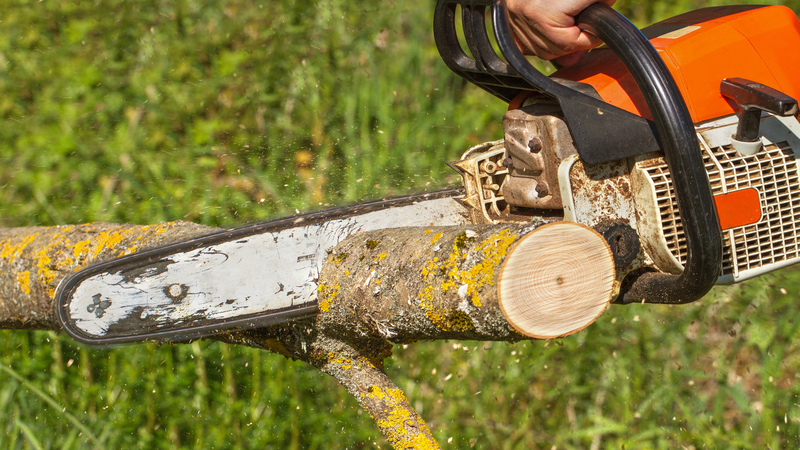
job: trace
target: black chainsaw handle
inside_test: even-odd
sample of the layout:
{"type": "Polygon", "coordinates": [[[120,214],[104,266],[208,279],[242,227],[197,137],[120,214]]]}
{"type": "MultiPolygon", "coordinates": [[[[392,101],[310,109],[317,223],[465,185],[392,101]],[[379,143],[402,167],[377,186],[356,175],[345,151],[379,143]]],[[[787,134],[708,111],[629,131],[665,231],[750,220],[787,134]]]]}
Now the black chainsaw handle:
{"type": "MultiPolygon", "coordinates": [[[[719,275],[722,259],[722,238],[713,197],[691,117],[675,82],[663,61],[649,41],[630,21],[604,3],[594,3],[576,17],[577,24],[586,31],[597,36],[617,54],[628,69],[642,92],[655,122],[661,148],[670,171],[687,243],[687,254],[684,269],[681,275],[645,273],[624,288],[617,300],[618,303],[648,302],[653,303],[689,303],[702,297],[713,287],[719,275]]],[[[493,15],[494,28],[499,46],[506,59],[523,77],[535,79],[542,75],[525,58],[513,38],[507,11],[503,0],[495,0],[493,15]]],[[[567,124],[571,127],[581,124],[567,124]]]]}
{"type": "MultiPolygon", "coordinates": [[[[528,65],[513,67],[496,54],[486,27],[485,18],[487,8],[493,11],[502,6],[495,0],[438,0],[434,15],[434,36],[438,50],[445,64],[455,73],[506,102],[510,102],[521,92],[528,92],[540,98],[558,101],[566,123],[582,125],[569,127],[573,142],[582,161],[589,164],[597,164],[660,151],[653,122],[601,100],[592,87],[582,83],[548,77],[528,65]],[[464,42],[469,50],[470,56],[462,49],[457,28],[461,27],[464,42]],[[515,68],[525,71],[524,77],[515,68]],[[623,140],[627,145],[617,145],[623,140]],[[460,6],[461,14],[456,13],[460,6]]],[[[516,46],[508,33],[511,45],[516,46]]],[[[497,31],[495,26],[495,37],[499,39],[497,31]]]]}

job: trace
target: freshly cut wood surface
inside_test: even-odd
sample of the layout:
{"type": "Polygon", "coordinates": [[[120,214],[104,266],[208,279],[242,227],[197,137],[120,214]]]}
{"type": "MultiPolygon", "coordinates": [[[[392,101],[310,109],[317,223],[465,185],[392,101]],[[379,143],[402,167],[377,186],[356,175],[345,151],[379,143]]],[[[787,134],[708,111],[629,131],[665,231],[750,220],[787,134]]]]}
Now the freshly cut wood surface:
{"type": "Polygon", "coordinates": [[[530,337],[544,339],[565,336],[581,330],[591,324],[608,306],[611,301],[615,272],[612,254],[604,238],[591,228],[571,222],[555,222],[538,228],[519,240],[506,258],[498,278],[498,302],[507,321],[519,332],[530,337]]]}

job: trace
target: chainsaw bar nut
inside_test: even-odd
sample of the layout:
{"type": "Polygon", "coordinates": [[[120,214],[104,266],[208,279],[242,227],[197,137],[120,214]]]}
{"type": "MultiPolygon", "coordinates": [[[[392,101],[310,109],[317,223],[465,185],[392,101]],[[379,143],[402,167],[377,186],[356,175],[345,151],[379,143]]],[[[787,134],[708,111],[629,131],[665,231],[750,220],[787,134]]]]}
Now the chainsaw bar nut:
{"type": "Polygon", "coordinates": [[[539,153],[542,149],[542,143],[540,139],[539,138],[534,136],[529,140],[528,144],[528,148],[531,153],[539,153]]]}

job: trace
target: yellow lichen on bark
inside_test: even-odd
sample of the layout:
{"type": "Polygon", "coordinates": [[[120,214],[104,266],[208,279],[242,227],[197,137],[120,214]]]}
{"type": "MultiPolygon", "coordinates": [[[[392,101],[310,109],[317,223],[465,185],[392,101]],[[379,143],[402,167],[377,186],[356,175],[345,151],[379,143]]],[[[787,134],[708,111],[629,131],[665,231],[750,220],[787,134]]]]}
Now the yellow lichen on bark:
{"type": "Polygon", "coordinates": [[[373,385],[367,392],[361,394],[362,402],[370,401],[377,402],[382,409],[383,414],[376,418],[369,408],[368,411],[388,440],[393,443],[395,448],[429,450],[441,448],[435,441],[430,438],[431,432],[423,420],[406,406],[409,402],[402,390],[390,388],[383,389],[373,385]],[[412,434],[408,432],[409,427],[420,431],[412,434]]]}
{"type": "Polygon", "coordinates": [[[333,372],[345,377],[353,377],[353,379],[371,379],[371,385],[358,387],[355,396],[360,405],[364,408],[379,427],[384,435],[395,449],[440,449],[424,421],[411,406],[402,390],[391,384],[374,384],[386,382],[385,375],[369,358],[362,356],[354,356],[338,352],[327,352],[326,364],[337,368],[333,372]]]}
{"type": "Polygon", "coordinates": [[[444,233],[442,232],[437,232],[432,238],[431,245],[433,245],[437,243],[439,239],[443,236],[444,233]]]}
{"type": "MultiPolygon", "coordinates": [[[[482,304],[479,293],[482,288],[495,285],[495,271],[507,253],[509,248],[518,237],[508,230],[504,229],[482,241],[472,249],[467,248],[467,244],[470,239],[464,232],[453,240],[453,247],[446,260],[441,261],[436,257],[426,263],[421,272],[424,281],[428,284],[418,296],[420,307],[434,324],[443,331],[468,331],[475,328],[468,313],[460,309],[435,307],[433,300],[435,292],[447,293],[452,290],[457,291],[460,297],[468,298],[474,307],[480,308],[482,304]],[[481,255],[476,263],[466,268],[463,267],[470,253],[481,255]],[[442,274],[446,276],[436,285],[442,274]]],[[[430,245],[435,244],[441,236],[437,232],[430,245]]]]}
{"type": "Polygon", "coordinates": [[[474,326],[469,315],[462,311],[455,309],[434,307],[433,298],[434,286],[428,285],[419,295],[420,307],[424,312],[427,318],[439,329],[443,331],[447,331],[464,332],[473,330],[474,326]]]}
{"type": "Polygon", "coordinates": [[[24,237],[19,242],[15,242],[11,239],[8,239],[2,242],[0,246],[0,258],[7,260],[10,263],[14,263],[15,259],[20,256],[22,252],[40,233],[34,233],[24,237]]]}
{"type": "Polygon", "coordinates": [[[55,294],[55,279],[62,270],[73,272],[84,268],[89,262],[97,260],[103,251],[109,251],[114,258],[137,252],[137,244],[121,245],[138,233],[137,243],[149,233],[160,234],[169,224],[155,225],[140,227],[120,227],[113,229],[103,229],[103,225],[88,224],[80,226],[65,226],[49,228],[25,236],[20,239],[11,238],[0,242],[0,256],[6,263],[13,264],[34,241],[38,241],[34,246],[32,270],[18,273],[16,277],[20,288],[24,293],[30,295],[32,282],[47,286],[46,291],[52,299],[55,294]],[[77,233],[86,233],[86,237],[74,242],[69,238],[77,233]],[[100,232],[93,232],[102,229],[100,232]]]}
{"type": "Polygon", "coordinates": [[[340,354],[332,352],[328,352],[328,362],[337,366],[343,370],[348,370],[356,364],[352,359],[353,358],[346,357],[340,354]]]}
{"type": "Polygon", "coordinates": [[[12,228],[0,229],[0,266],[3,282],[0,286],[0,295],[13,301],[7,301],[0,305],[0,328],[23,329],[58,329],[51,303],[58,285],[61,280],[91,264],[131,254],[140,250],[196,237],[217,230],[185,222],[174,222],[151,226],[140,226],[124,224],[96,223],[66,226],[12,228]]]}
{"type": "MultiPolygon", "coordinates": [[[[467,285],[466,295],[476,307],[481,307],[481,302],[477,291],[487,285],[494,286],[495,274],[496,269],[505,257],[509,248],[518,237],[507,230],[503,230],[481,242],[473,251],[481,253],[482,257],[478,263],[466,270],[459,270],[453,265],[448,272],[452,280],[460,286],[467,285]]],[[[458,254],[458,240],[454,245],[454,254],[458,254]]]]}
{"type": "Polygon", "coordinates": [[[124,239],[135,233],[139,234],[136,240],[141,240],[151,229],[155,228],[154,234],[160,234],[164,230],[164,225],[150,225],[139,228],[132,228],[117,230],[107,230],[73,244],[67,240],[64,244],[68,247],[72,246],[73,261],[77,262],[84,261],[88,258],[96,259],[103,250],[110,249],[116,250],[114,256],[119,257],[137,252],[137,245],[133,244],[124,248],[117,248],[124,239]]]}
{"type": "Polygon", "coordinates": [[[26,295],[30,295],[30,271],[22,271],[17,276],[17,282],[20,288],[26,295]]]}
{"type": "Polygon", "coordinates": [[[341,287],[337,280],[336,285],[330,286],[324,282],[320,283],[317,289],[318,293],[318,303],[319,307],[322,312],[329,312],[332,305],[341,290],[341,287]]]}
{"type": "MultiPolygon", "coordinates": [[[[37,281],[46,287],[49,297],[53,298],[55,294],[55,287],[51,285],[57,274],[56,269],[53,263],[51,256],[56,254],[54,249],[59,246],[65,244],[65,236],[73,229],[71,225],[66,227],[58,227],[58,232],[49,235],[47,244],[42,246],[34,255],[34,263],[37,270],[37,281]]],[[[63,265],[66,266],[72,266],[73,262],[72,258],[67,257],[63,265]]]]}

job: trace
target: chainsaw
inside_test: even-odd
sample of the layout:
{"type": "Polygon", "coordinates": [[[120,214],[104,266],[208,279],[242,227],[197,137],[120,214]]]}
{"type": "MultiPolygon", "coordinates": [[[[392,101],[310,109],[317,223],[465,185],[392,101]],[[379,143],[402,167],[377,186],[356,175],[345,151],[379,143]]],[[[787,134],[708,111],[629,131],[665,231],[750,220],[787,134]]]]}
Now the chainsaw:
{"type": "Polygon", "coordinates": [[[503,119],[504,139],[472,147],[450,165],[461,174],[464,187],[337,208],[242,227],[118,258],[82,270],[61,282],[56,293],[56,314],[65,331],[76,340],[95,346],[150,340],[184,340],[279,323],[317,314],[318,277],[324,260],[337,243],[356,233],[394,227],[530,222],[534,216],[576,222],[597,230],[611,248],[619,290],[615,303],[687,303],[699,299],[715,285],[735,283],[797,262],[800,258],[800,183],[794,149],[800,147],[797,98],[800,86],[794,75],[800,68],[800,22],[790,8],[742,6],[708,8],[684,14],[640,30],[605,4],[593,4],[575,18],[582,28],[601,38],[605,45],[590,52],[579,63],[545,76],[528,62],[511,35],[508,13],[501,0],[438,0],[434,17],[434,39],[445,64],[454,72],[510,105],[503,119]]]}

